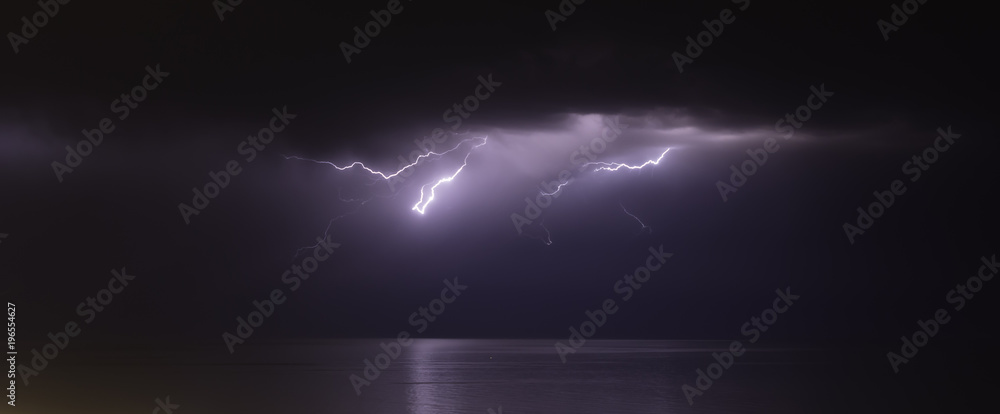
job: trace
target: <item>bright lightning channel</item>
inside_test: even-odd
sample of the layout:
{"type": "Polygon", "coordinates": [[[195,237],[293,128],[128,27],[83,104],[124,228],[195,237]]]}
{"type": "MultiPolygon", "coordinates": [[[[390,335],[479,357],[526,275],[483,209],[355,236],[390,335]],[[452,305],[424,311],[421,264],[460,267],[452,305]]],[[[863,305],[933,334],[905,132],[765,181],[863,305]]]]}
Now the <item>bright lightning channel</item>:
{"type": "Polygon", "coordinates": [[[546,193],[542,190],[539,192],[543,195],[549,196],[553,196],[563,189],[561,188],[569,184],[569,183],[573,181],[571,180],[564,183],[560,183],[555,190],[551,193],[546,193]]]}
{"type": "Polygon", "coordinates": [[[656,159],[647,161],[639,166],[633,166],[621,163],[599,162],[591,162],[584,164],[584,166],[595,165],[602,165],[603,167],[593,170],[594,172],[605,170],[614,172],[622,168],[626,168],[632,170],[636,170],[641,169],[649,165],[658,165],[661,160],[662,160],[670,149],[668,148],[656,159]]]}
{"type": "Polygon", "coordinates": [[[411,209],[420,213],[420,214],[424,214],[427,206],[434,200],[436,188],[443,183],[450,182],[464,169],[468,162],[469,157],[475,149],[486,144],[488,137],[479,138],[483,141],[482,142],[472,147],[466,155],[462,165],[458,169],[455,173],[448,177],[443,178],[437,181],[430,189],[430,194],[426,201],[424,200],[426,187],[431,184],[427,184],[421,187],[421,193],[420,200],[411,209]]]}
{"type": "Polygon", "coordinates": [[[452,148],[440,153],[429,151],[428,153],[419,155],[416,160],[409,164],[404,166],[394,173],[388,174],[370,168],[359,161],[354,162],[346,166],[339,166],[332,162],[328,161],[323,161],[294,156],[284,156],[285,159],[292,159],[312,162],[316,163],[329,165],[341,171],[347,170],[359,166],[373,175],[379,175],[383,180],[388,180],[400,174],[404,171],[418,164],[423,159],[432,156],[443,156],[459,148],[466,142],[476,140],[485,139],[483,138],[466,138],[459,142],[452,148]]]}
{"type": "MultiPolygon", "coordinates": [[[[623,163],[601,162],[589,162],[583,165],[585,166],[596,165],[601,165],[602,167],[594,169],[594,172],[603,170],[610,171],[617,171],[622,168],[626,168],[632,170],[636,170],[641,169],[649,165],[657,165],[664,157],[671,148],[667,148],[657,159],[647,161],[639,166],[631,166],[623,163]]],[[[549,194],[542,190],[539,191],[541,195],[553,196],[560,192],[563,187],[568,185],[573,181],[571,180],[564,183],[560,183],[554,191],[549,194]]]]}

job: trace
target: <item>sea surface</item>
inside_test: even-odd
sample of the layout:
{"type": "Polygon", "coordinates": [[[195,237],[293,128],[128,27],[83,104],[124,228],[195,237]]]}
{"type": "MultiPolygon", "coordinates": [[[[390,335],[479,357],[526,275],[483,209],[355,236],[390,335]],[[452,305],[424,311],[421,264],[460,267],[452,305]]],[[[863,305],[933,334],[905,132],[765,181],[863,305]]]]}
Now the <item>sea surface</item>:
{"type": "MultiPolygon", "coordinates": [[[[900,402],[908,397],[905,389],[894,389],[865,375],[850,372],[841,353],[820,349],[746,346],[747,352],[741,356],[690,403],[681,388],[685,384],[696,386],[697,369],[705,369],[714,362],[713,353],[725,351],[731,341],[669,341],[589,340],[563,362],[554,348],[555,340],[503,340],[415,339],[358,395],[350,379],[353,373],[364,379],[365,359],[374,360],[386,339],[282,342],[240,345],[231,356],[224,346],[150,350],[130,348],[67,349],[26,386],[18,385],[18,413],[151,413],[168,395],[176,413],[341,413],[357,414],[574,413],[778,413],[917,412],[900,402]]],[[[886,372],[893,378],[887,366],[874,368],[886,372]]]]}

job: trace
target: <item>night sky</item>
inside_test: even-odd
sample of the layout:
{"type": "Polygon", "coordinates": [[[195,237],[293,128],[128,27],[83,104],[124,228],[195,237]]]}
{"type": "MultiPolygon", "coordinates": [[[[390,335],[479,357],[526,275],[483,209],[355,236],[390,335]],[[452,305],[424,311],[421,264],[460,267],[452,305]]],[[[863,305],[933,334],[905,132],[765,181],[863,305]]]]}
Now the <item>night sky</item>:
{"type": "MultiPolygon", "coordinates": [[[[562,338],[616,292],[616,282],[645,263],[651,247],[673,254],[595,336],[607,339],[730,339],[786,287],[802,297],[767,340],[823,348],[873,347],[870,363],[885,365],[885,354],[939,308],[953,308],[945,296],[1000,251],[996,203],[995,28],[985,6],[929,0],[886,38],[876,21],[892,22],[893,2],[637,2],[585,1],[563,16],[556,0],[528,2],[245,2],[218,10],[211,1],[69,1],[31,39],[0,51],[0,186],[0,296],[17,304],[20,348],[26,352],[71,320],[84,325],[79,344],[140,344],[153,348],[196,343],[227,351],[221,336],[278,288],[287,298],[249,340],[391,337],[411,327],[410,314],[439,296],[448,279],[469,286],[421,338],[562,338]],[[97,294],[122,267],[136,278],[87,324],[76,306],[97,294]],[[338,246],[294,292],[285,271],[302,264],[322,235],[338,246]],[[905,190],[863,234],[844,230],[898,179],[905,190]],[[372,14],[393,5],[402,9],[358,51],[345,55],[372,14]],[[525,208],[563,170],[572,178],[538,217],[528,218],[525,208]],[[240,171],[196,214],[183,214],[199,192],[226,168],[240,171]],[[392,184],[358,165],[393,174],[421,143],[442,155],[427,157],[392,184]],[[67,155],[106,119],[103,140],[69,172],[67,155]],[[721,14],[730,19],[708,46],[690,46],[721,14]],[[766,152],[767,159],[736,188],[733,169],[766,152]],[[422,214],[413,208],[436,182],[463,167],[452,181],[440,184],[422,214]],[[637,167],[670,149],[657,163],[640,169],[595,170],[619,163],[637,167]],[[934,163],[922,168],[912,161],[937,143],[934,163]],[[591,167],[580,146],[595,152],[591,167]],[[519,227],[517,214],[532,222],[519,227]]],[[[944,328],[924,361],[994,361],[996,292],[989,282],[944,328]]],[[[22,34],[21,19],[42,10],[36,1],[4,1],[0,22],[5,33],[22,34]]]]}

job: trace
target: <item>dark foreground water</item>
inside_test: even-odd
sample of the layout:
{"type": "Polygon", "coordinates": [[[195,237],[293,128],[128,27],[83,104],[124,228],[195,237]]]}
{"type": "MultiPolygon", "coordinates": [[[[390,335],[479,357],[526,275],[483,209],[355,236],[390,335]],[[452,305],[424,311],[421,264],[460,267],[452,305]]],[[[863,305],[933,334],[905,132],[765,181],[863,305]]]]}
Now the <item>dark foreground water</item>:
{"type": "Polygon", "coordinates": [[[176,413],[311,413],[392,414],[522,413],[780,413],[923,412],[933,404],[957,406],[965,396],[930,386],[921,391],[919,383],[893,373],[884,362],[884,353],[864,351],[858,359],[844,352],[816,349],[774,348],[750,348],[690,405],[681,388],[684,383],[695,386],[696,370],[714,362],[711,352],[722,351],[729,342],[590,340],[563,363],[554,349],[555,340],[481,340],[419,339],[407,348],[357,396],[349,375],[364,377],[364,358],[372,359],[381,351],[378,340],[322,341],[245,345],[230,356],[224,347],[191,348],[162,351],[131,349],[69,350],[59,357],[26,387],[18,386],[18,412],[29,413],[152,413],[156,397],[180,406],[176,413]],[[851,363],[872,369],[855,370],[851,363]]]}

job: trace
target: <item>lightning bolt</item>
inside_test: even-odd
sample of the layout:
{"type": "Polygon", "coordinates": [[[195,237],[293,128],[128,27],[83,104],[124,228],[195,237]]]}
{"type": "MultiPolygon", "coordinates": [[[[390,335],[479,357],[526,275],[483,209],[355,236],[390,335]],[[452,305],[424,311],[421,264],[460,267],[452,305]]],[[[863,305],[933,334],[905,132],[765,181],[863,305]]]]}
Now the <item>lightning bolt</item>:
{"type": "Polygon", "coordinates": [[[285,159],[292,159],[312,162],[320,164],[324,164],[332,166],[338,170],[343,171],[359,166],[363,169],[372,174],[380,177],[385,181],[397,176],[408,169],[417,165],[425,158],[433,156],[442,156],[456,150],[466,142],[486,138],[466,138],[459,142],[452,148],[440,153],[429,151],[425,154],[420,155],[411,163],[404,166],[397,171],[387,174],[373,169],[365,165],[362,161],[357,161],[345,166],[339,166],[332,162],[311,159],[295,156],[284,156],[285,159]]]}
{"type": "MultiPolygon", "coordinates": [[[[670,148],[666,148],[657,159],[647,161],[641,165],[633,166],[622,163],[604,162],[589,162],[584,164],[584,167],[595,165],[600,165],[600,168],[595,168],[593,172],[605,170],[606,171],[617,171],[622,168],[626,168],[630,170],[639,170],[649,165],[657,165],[665,156],[669,152],[670,148]]],[[[550,193],[546,193],[543,189],[539,191],[540,194],[548,196],[553,196],[560,192],[562,188],[570,184],[573,180],[570,180],[565,183],[560,183],[554,191],[550,193]]]]}
{"type": "MultiPolygon", "coordinates": [[[[356,213],[367,203],[372,200],[372,198],[357,200],[359,199],[345,199],[339,196],[339,193],[338,196],[342,201],[349,202],[362,201],[353,209],[335,217],[330,220],[323,234],[323,238],[326,238],[329,234],[331,228],[336,221],[356,213]]],[[[311,246],[306,246],[298,248],[292,258],[292,261],[299,256],[304,250],[315,249],[320,243],[318,242],[311,246]]]]}
{"type": "Polygon", "coordinates": [[[648,228],[651,234],[652,233],[652,229],[644,224],[638,217],[631,213],[625,208],[623,204],[619,203],[625,213],[635,219],[642,227],[640,230],[640,233],[648,228]]]}
{"type": "Polygon", "coordinates": [[[425,192],[428,184],[421,187],[421,195],[419,200],[411,209],[424,215],[427,206],[434,200],[436,188],[442,184],[454,180],[467,164],[469,157],[474,150],[479,147],[486,144],[488,137],[464,138],[453,147],[440,153],[431,151],[420,155],[411,163],[404,166],[398,170],[392,173],[386,173],[372,169],[359,160],[345,166],[341,166],[329,161],[324,161],[295,156],[284,156],[285,159],[291,159],[311,162],[321,164],[329,165],[340,171],[343,171],[357,167],[360,167],[371,174],[380,177],[384,180],[389,180],[399,175],[408,169],[418,165],[421,160],[433,156],[441,157],[458,149],[467,142],[478,141],[482,141],[473,146],[466,155],[462,165],[453,175],[438,180],[430,189],[430,193],[425,202],[425,192]]]}
{"type": "MultiPolygon", "coordinates": [[[[670,148],[666,148],[659,156],[658,158],[649,160],[639,165],[631,165],[615,162],[589,162],[584,164],[584,167],[595,165],[600,167],[592,170],[592,172],[603,171],[609,171],[614,172],[624,168],[631,170],[640,170],[650,165],[658,165],[670,150],[670,148]]],[[[553,196],[560,192],[562,188],[570,184],[574,180],[570,180],[559,184],[554,191],[548,193],[541,189],[539,191],[540,195],[553,196]]],[[[652,233],[651,227],[645,225],[638,217],[631,213],[620,203],[620,205],[625,213],[636,220],[642,227],[640,232],[648,230],[652,233]]],[[[542,224],[541,228],[545,230],[547,238],[544,242],[548,245],[552,245],[551,237],[546,227],[542,224]]]]}
{"type": "Polygon", "coordinates": [[[569,185],[572,180],[570,180],[565,183],[560,183],[555,190],[551,193],[546,193],[542,190],[540,190],[540,194],[548,196],[553,196],[559,192],[564,186],[569,185]]]}
{"type": "Polygon", "coordinates": [[[592,170],[595,172],[604,170],[613,172],[625,167],[630,170],[638,170],[650,165],[658,165],[661,160],[665,157],[670,148],[666,148],[657,159],[647,161],[639,166],[633,166],[621,163],[603,162],[591,162],[584,164],[584,166],[595,165],[602,165],[602,167],[592,170]]]}
{"type": "Polygon", "coordinates": [[[364,199],[346,198],[343,196],[343,192],[341,188],[338,188],[338,199],[346,203],[351,203],[359,201],[363,204],[371,200],[371,198],[364,199]]]}
{"type": "Polygon", "coordinates": [[[474,145],[466,155],[462,165],[458,169],[455,173],[448,177],[443,178],[437,181],[430,189],[430,193],[426,201],[424,201],[425,194],[425,190],[429,184],[422,186],[420,200],[411,209],[420,213],[420,214],[424,214],[427,206],[434,200],[436,188],[443,183],[450,182],[464,169],[468,162],[469,157],[475,149],[486,144],[487,140],[487,137],[483,137],[481,143],[474,145]]]}
{"type": "Polygon", "coordinates": [[[544,225],[544,221],[543,220],[540,224],[541,228],[545,230],[546,236],[546,240],[542,241],[547,245],[551,245],[552,244],[551,235],[549,231],[544,225]]]}

